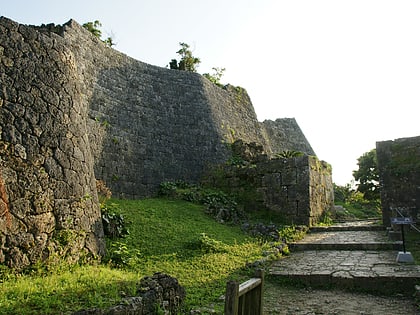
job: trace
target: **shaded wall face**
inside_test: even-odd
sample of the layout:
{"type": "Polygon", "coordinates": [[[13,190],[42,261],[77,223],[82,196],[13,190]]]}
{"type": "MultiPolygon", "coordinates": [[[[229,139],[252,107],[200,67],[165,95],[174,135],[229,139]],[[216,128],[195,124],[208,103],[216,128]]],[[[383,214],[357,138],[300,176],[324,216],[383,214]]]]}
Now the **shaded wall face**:
{"type": "Polygon", "coordinates": [[[87,107],[80,100],[74,61],[71,51],[67,49],[59,36],[55,34],[48,36],[33,29],[2,18],[0,22],[0,162],[0,263],[5,262],[12,267],[19,269],[46,258],[54,253],[76,260],[83,254],[101,255],[104,250],[103,233],[95,186],[93,166],[86,129],[86,117],[87,107]]]}
{"type": "Polygon", "coordinates": [[[316,225],[323,214],[332,209],[334,202],[334,197],[331,170],[329,166],[314,157],[304,156],[289,159],[273,159],[255,163],[252,167],[237,168],[235,167],[225,168],[222,178],[210,178],[211,185],[218,187],[237,196],[244,204],[245,209],[249,211],[257,211],[265,208],[280,215],[286,224],[316,225]]]}
{"type": "Polygon", "coordinates": [[[264,141],[251,101],[244,89],[231,87],[220,88],[199,74],[183,71],[172,70],[147,64],[133,59],[100,43],[76,23],[72,22],[65,28],[64,37],[76,60],[78,79],[81,84],[81,99],[88,104],[89,109],[87,123],[89,141],[94,159],[95,176],[99,179],[104,180],[111,189],[115,197],[136,198],[154,195],[161,182],[180,180],[197,182],[208,167],[226,160],[230,154],[226,144],[237,138],[260,143],[264,141]]]}
{"type": "Polygon", "coordinates": [[[282,214],[286,222],[290,224],[301,224],[311,226],[317,224],[324,214],[332,209],[334,202],[334,196],[331,169],[326,163],[319,161],[316,157],[302,156],[302,157],[283,159],[276,159],[266,162],[262,169],[262,184],[260,189],[263,193],[264,205],[271,210],[282,214]]]}
{"type": "Polygon", "coordinates": [[[413,137],[411,138],[403,138],[392,141],[376,142],[376,149],[380,182],[382,211],[383,215],[383,222],[385,226],[390,226],[390,218],[400,216],[410,216],[419,221],[420,207],[420,137],[413,137]]]}
{"type": "MultiPolygon", "coordinates": [[[[201,76],[153,67],[137,62],[132,62],[123,66],[105,70],[100,72],[91,98],[89,115],[90,141],[94,150],[95,160],[95,173],[98,178],[105,180],[115,196],[130,198],[137,198],[147,196],[154,193],[161,182],[182,180],[196,183],[207,166],[227,159],[227,150],[223,143],[223,136],[212,116],[212,109],[204,91],[203,82],[201,76]],[[115,80],[116,77],[125,78],[130,77],[130,80],[115,80]]],[[[221,103],[224,97],[220,97],[221,103]]]]}
{"type": "Polygon", "coordinates": [[[261,123],[262,127],[265,132],[270,149],[265,151],[275,154],[285,151],[291,151],[302,152],[308,155],[316,156],[316,155],[310,144],[294,118],[281,118],[274,121],[270,120],[266,120],[261,123]]]}

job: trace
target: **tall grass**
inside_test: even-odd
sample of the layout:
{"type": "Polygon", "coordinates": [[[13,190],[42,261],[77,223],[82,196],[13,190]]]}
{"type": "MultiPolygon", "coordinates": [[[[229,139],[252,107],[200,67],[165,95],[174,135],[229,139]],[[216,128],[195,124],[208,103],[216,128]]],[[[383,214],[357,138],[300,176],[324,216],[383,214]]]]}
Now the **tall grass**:
{"type": "Polygon", "coordinates": [[[243,280],[248,277],[252,271],[245,268],[247,263],[260,259],[267,245],[258,240],[249,238],[238,227],[219,224],[205,214],[201,206],[178,200],[156,199],[144,200],[111,200],[119,209],[129,223],[130,234],[124,238],[108,242],[108,264],[65,266],[57,266],[54,270],[46,269],[41,265],[28,274],[22,275],[15,275],[4,269],[0,269],[0,314],[69,314],[75,310],[97,307],[104,308],[117,303],[122,297],[134,295],[136,290],[136,283],[144,276],[159,272],[164,272],[176,278],[186,288],[187,296],[185,311],[197,307],[215,304],[217,309],[221,309],[223,304],[218,298],[224,293],[226,281],[230,279],[243,280]]]}

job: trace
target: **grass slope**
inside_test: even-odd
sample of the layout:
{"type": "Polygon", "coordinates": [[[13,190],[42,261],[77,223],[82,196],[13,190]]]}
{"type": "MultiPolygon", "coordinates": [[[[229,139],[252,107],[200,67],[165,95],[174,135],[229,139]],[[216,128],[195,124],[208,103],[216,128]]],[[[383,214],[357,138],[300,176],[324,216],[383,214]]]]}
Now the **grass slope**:
{"type": "Polygon", "coordinates": [[[249,238],[241,232],[239,228],[220,224],[204,214],[202,207],[188,202],[162,199],[148,199],[144,200],[112,200],[119,208],[129,222],[130,233],[127,237],[108,244],[109,255],[115,262],[125,265],[116,269],[112,264],[104,265],[56,266],[52,270],[40,265],[29,274],[15,275],[4,269],[0,269],[0,314],[68,314],[79,309],[97,307],[105,307],[118,303],[122,296],[135,295],[136,284],[142,277],[157,272],[163,272],[175,277],[187,290],[186,310],[215,303],[220,310],[223,303],[217,299],[224,293],[226,283],[230,278],[242,281],[250,276],[250,271],[245,268],[246,263],[260,259],[265,245],[257,240],[249,238]]]}

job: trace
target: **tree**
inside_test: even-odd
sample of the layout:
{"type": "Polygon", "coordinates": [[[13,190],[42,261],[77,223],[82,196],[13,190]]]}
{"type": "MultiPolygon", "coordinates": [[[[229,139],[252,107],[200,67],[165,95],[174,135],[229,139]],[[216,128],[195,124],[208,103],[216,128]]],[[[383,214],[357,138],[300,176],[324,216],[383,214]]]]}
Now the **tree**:
{"type": "Polygon", "coordinates": [[[377,164],[376,149],[374,149],[365,153],[360,157],[358,159],[358,163],[359,169],[353,172],[353,176],[358,183],[357,190],[358,191],[364,194],[364,198],[367,200],[377,200],[380,198],[379,189],[379,177],[377,164]]]}
{"type": "Polygon", "coordinates": [[[212,69],[214,72],[213,74],[205,73],[202,75],[205,77],[209,80],[215,84],[221,86],[222,84],[220,83],[221,77],[222,79],[223,74],[226,69],[224,68],[213,67],[212,69]]]}
{"type": "MultiPolygon", "coordinates": [[[[102,31],[98,28],[102,27],[102,25],[100,21],[96,20],[93,22],[87,22],[82,25],[82,26],[90,32],[96,37],[99,39],[101,39],[102,35],[102,31]]],[[[111,47],[115,45],[112,38],[110,37],[109,37],[104,40],[102,40],[107,46],[111,47]]]]}
{"type": "Polygon", "coordinates": [[[82,26],[90,32],[96,37],[100,39],[102,35],[102,33],[100,29],[98,28],[102,26],[102,24],[97,20],[93,21],[95,22],[87,22],[82,25],[82,26]]]}
{"type": "Polygon", "coordinates": [[[185,43],[180,43],[178,44],[182,47],[181,48],[177,53],[181,56],[179,63],[176,59],[172,59],[170,63],[169,62],[170,69],[173,69],[193,72],[197,72],[196,68],[197,68],[200,62],[201,62],[199,58],[193,56],[189,45],[185,43]]]}

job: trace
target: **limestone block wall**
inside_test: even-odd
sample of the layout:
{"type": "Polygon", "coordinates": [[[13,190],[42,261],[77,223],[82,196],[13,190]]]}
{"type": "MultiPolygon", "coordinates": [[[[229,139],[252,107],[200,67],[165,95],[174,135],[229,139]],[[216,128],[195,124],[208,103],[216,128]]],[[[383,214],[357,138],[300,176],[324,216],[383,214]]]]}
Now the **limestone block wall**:
{"type": "Polygon", "coordinates": [[[410,216],[420,221],[420,137],[412,137],[408,138],[402,138],[391,141],[376,142],[376,149],[380,181],[381,203],[382,207],[383,223],[386,226],[390,226],[390,218],[400,216],[397,210],[404,216],[410,216]]]}
{"type": "Polygon", "coordinates": [[[308,155],[317,156],[294,118],[279,118],[274,121],[270,120],[264,120],[261,124],[266,136],[270,149],[265,151],[275,154],[276,153],[280,153],[283,151],[293,151],[302,152],[308,155]]]}
{"type": "MultiPolygon", "coordinates": [[[[0,263],[4,262],[17,269],[58,254],[76,260],[85,255],[101,255],[104,251],[103,232],[94,179],[104,180],[116,197],[135,198],[153,195],[162,181],[181,180],[197,182],[208,167],[226,161],[231,154],[228,144],[239,139],[262,146],[266,153],[281,152],[286,145],[285,139],[277,140],[279,121],[274,133],[258,122],[251,100],[244,89],[231,86],[220,88],[199,74],[168,69],[147,64],[133,59],[107,46],[73,20],[63,25],[25,26],[1,16],[0,21],[0,263]]],[[[292,140],[287,144],[287,150],[304,151],[294,145],[306,140],[294,120],[286,132],[292,140]]]]}
{"type": "Polygon", "coordinates": [[[238,197],[244,204],[245,210],[250,211],[257,211],[266,209],[280,214],[285,222],[291,224],[299,224],[311,226],[317,224],[324,213],[331,211],[334,205],[334,195],[331,168],[327,163],[323,162],[312,156],[302,156],[288,159],[280,158],[262,160],[247,167],[225,167],[222,173],[223,177],[215,177],[208,179],[212,186],[218,187],[238,197]]]}
{"type": "Polygon", "coordinates": [[[259,189],[262,193],[264,206],[273,211],[283,214],[285,221],[291,224],[301,224],[311,226],[316,224],[324,213],[332,209],[334,202],[333,186],[331,172],[331,168],[324,162],[319,161],[317,158],[309,156],[300,157],[285,159],[275,159],[264,163],[259,166],[259,170],[261,178],[261,186],[259,189]]]}
{"type": "Polygon", "coordinates": [[[103,232],[95,185],[92,157],[88,138],[87,121],[88,106],[80,96],[82,92],[81,85],[77,75],[77,66],[73,54],[59,35],[43,33],[1,17],[0,22],[0,202],[0,263],[7,262],[9,266],[19,269],[56,254],[62,256],[68,256],[75,261],[83,254],[101,255],[104,250],[103,232]]]}
{"type": "Polygon", "coordinates": [[[87,123],[91,148],[95,163],[94,167],[96,177],[105,181],[116,197],[135,198],[148,196],[154,193],[161,182],[180,179],[188,181],[198,181],[204,170],[210,165],[226,160],[229,154],[225,144],[239,138],[261,143],[265,141],[249,96],[244,89],[232,87],[220,88],[199,74],[154,66],[135,60],[104,45],[73,20],[65,25],[64,40],[75,56],[79,78],[79,82],[83,82],[82,98],[89,108],[87,123]]]}

